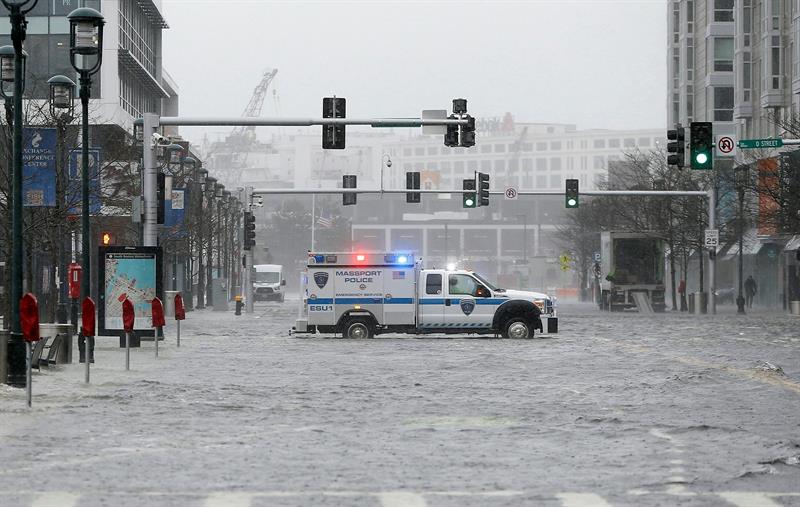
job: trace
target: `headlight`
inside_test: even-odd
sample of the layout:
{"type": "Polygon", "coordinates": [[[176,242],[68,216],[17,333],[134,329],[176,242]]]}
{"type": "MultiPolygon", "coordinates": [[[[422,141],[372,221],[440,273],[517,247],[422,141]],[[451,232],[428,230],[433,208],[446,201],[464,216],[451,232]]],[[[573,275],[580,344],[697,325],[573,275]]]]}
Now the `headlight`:
{"type": "Polygon", "coordinates": [[[539,309],[543,314],[545,311],[545,307],[546,305],[545,300],[539,299],[533,301],[535,305],[539,308],[539,309]]]}

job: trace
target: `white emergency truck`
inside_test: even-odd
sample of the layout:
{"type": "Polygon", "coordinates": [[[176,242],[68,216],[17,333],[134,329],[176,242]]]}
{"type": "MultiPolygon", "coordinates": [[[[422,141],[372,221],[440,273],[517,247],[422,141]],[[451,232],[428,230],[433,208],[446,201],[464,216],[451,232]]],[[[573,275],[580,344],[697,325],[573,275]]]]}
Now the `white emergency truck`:
{"type": "Polygon", "coordinates": [[[300,314],[293,333],[334,333],[350,338],[367,338],[384,333],[409,333],[416,334],[437,333],[501,335],[508,338],[531,338],[536,330],[546,334],[557,333],[557,317],[553,300],[545,294],[497,288],[476,273],[467,270],[423,269],[411,253],[314,253],[310,252],[302,281],[300,314]]]}

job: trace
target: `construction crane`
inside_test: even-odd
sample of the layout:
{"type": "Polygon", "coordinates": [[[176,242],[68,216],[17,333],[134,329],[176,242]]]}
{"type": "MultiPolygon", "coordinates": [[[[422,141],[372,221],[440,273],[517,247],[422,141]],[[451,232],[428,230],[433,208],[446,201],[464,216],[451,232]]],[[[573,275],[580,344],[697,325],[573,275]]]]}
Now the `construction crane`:
{"type": "MultiPolygon", "coordinates": [[[[255,126],[238,126],[233,129],[223,142],[214,143],[207,155],[208,160],[213,160],[212,164],[218,176],[232,188],[236,188],[241,182],[242,173],[246,167],[248,155],[256,145],[255,126]]],[[[263,73],[261,80],[255,88],[249,101],[241,117],[259,117],[262,111],[268,88],[279,70],[268,68],[263,73]]]]}

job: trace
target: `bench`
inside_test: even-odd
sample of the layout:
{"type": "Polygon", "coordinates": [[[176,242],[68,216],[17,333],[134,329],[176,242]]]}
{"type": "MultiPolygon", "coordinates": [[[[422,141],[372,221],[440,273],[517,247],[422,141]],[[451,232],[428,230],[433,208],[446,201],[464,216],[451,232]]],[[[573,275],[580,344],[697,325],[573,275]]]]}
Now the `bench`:
{"type": "Polygon", "coordinates": [[[33,347],[31,358],[31,367],[38,369],[40,368],[40,362],[41,358],[45,345],[47,341],[47,337],[42,337],[37,341],[33,347]]]}
{"type": "Polygon", "coordinates": [[[61,334],[57,334],[50,342],[48,350],[47,358],[39,358],[39,366],[43,365],[49,367],[53,365],[57,364],[61,350],[61,343],[63,338],[61,334]]]}

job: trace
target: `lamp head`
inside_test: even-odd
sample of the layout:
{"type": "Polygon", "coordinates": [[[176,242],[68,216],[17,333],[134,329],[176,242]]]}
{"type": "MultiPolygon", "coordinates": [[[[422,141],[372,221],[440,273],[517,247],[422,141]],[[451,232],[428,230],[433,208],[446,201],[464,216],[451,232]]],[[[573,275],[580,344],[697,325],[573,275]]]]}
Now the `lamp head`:
{"type": "Polygon", "coordinates": [[[50,88],[50,102],[53,108],[60,109],[69,109],[74,107],[74,97],[75,83],[69,78],[63,75],[57,75],[52,77],[47,81],[50,88]]]}

